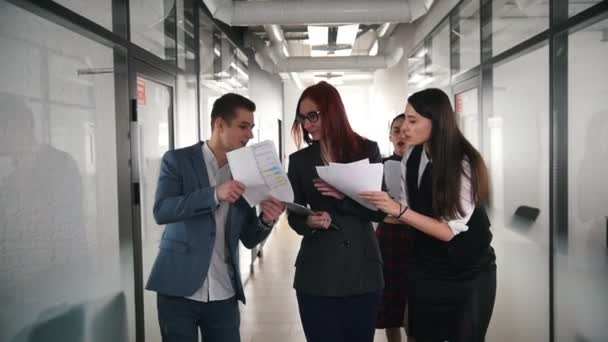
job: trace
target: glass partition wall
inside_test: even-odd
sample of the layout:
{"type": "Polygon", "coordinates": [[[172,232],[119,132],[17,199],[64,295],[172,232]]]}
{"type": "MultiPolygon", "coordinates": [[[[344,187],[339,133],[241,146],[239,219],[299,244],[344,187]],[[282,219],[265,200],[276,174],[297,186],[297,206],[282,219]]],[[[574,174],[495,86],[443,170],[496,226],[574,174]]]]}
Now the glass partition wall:
{"type": "MultiPolygon", "coordinates": [[[[209,116],[213,100],[230,90],[247,96],[249,87],[248,60],[242,48],[242,33],[211,19],[202,2],[194,0],[5,1],[0,0],[0,67],[3,76],[0,82],[0,276],[1,295],[6,308],[0,312],[0,341],[50,341],[59,338],[64,341],[160,341],[155,304],[155,294],[143,290],[163,229],[155,223],[151,213],[162,154],[169,149],[191,145],[210,135],[209,116]]],[[[241,253],[244,279],[249,271],[252,253],[241,253]]]]}
{"type": "Polygon", "coordinates": [[[608,313],[608,233],[608,184],[602,175],[608,173],[607,143],[608,129],[608,114],[603,95],[607,92],[605,78],[608,71],[608,3],[598,1],[510,1],[462,0],[408,56],[408,76],[409,94],[431,86],[441,88],[451,95],[462,131],[482,153],[489,168],[492,196],[489,206],[498,266],[498,290],[493,316],[487,337],[488,341],[604,341],[608,335],[606,320],[608,313]],[[448,51],[444,42],[449,34],[448,51]]]}

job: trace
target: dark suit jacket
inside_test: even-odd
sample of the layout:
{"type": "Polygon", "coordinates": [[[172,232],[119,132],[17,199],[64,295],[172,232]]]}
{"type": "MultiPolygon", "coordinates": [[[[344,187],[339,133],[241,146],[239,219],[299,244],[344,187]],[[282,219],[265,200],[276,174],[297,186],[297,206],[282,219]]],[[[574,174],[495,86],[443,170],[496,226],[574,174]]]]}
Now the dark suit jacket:
{"type": "MultiPolygon", "coordinates": [[[[313,230],[305,223],[306,217],[288,213],[289,224],[298,234],[303,236],[300,249],[296,261],[296,269],[294,288],[307,294],[323,296],[346,296],[366,293],[383,289],[382,261],[376,237],[370,221],[381,221],[385,215],[368,209],[347,197],[340,201],[320,194],[313,185],[313,179],[318,177],[315,166],[323,166],[318,142],[309,146],[290,155],[288,176],[294,190],[295,202],[304,205],[310,205],[311,210],[328,212],[332,218],[332,222],[339,226],[342,230],[313,230]]],[[[365,139],[367,155],[371,163],[380,163],[381,159],[377,143],[365,139]]]]}

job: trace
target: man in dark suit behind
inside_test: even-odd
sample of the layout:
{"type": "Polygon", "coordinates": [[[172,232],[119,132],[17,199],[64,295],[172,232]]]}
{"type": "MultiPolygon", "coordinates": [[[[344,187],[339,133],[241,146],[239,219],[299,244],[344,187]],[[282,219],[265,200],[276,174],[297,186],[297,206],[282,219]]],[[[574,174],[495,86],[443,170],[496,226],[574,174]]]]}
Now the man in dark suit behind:
{"type": "Polygon", "coordinates": [[[238,240],[250,249],[266,238],[277,219],[284,209],[284,205],[275,198],[269,198],[261,202],[262,213],[258,216],[242,197],[245,187],[242,183],[233,180],[227,160],[226,153],[246,145],[253,135],[255,103],[244,97],[236,94],[226,94],[215,101],[211,115],[212,135],[210,141],[198,143],[192,146],[167,152],[163,157],[154,206],[154,216],[158,224],[167,224],[160,243],[160,249],[151,272],[146,288],[157,292],[159,323],[163,342],[184,341],[198,342],[198,328],[205,342],[240,342],[239,328],[240,320],[237,300],[245,301],[239,270],[238,240]]]}

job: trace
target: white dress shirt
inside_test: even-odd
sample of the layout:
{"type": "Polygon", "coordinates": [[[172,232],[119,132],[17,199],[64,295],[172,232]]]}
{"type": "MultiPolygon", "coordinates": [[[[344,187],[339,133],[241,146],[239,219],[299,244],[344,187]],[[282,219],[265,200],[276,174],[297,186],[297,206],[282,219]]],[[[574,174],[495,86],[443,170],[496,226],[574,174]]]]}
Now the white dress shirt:
{"type": "MultiPolygon", "coordinates": [[[[189,299],[205,302],[223,300],[233,297],[236,293],[234,288],[233,281],[234,276],[229,253],[227,248],[226,239],[226,224],[230,203],[217,201],[217,189],[214,193],[215,201],[217,205],[214,212],[216,228],[215,240],[208,272],[207,276],[202,285],[189,299]]],[[[216,157],[208,146],[208,142],[205,142],[202,147],[204,159],[209,180],[210,186],[214,187],[232,179],[231,171],[228,164],[224,164],[220,169],[216,157]]]]}
{"type": "MultiPolygon", "coordinates": [[[[462,162],[463,174],[461,177],[460,202],[464,214],[464,217],[457,213],[457,219],[449,220],[447,223],[454,235],[467,231],[468,229],[467,223],[470,219],[476,207],[475,203],[471,195],[471,180],[465,175],[470,175],[470,166],[467,157],[462,162]]],[[[407,182],[406,178],[407,172],[407,161],[409,158],[414,147],[412,145],[407,151],[402,160],[401,169],[401,181],[402,187],[400,201],[402,204],[407,205],[408,201],[407,192],[407,182]]],[[[425,169],[430,160],[424,149],[423,149],[418,172],[418,184],[419,186],[425,169]]]]}

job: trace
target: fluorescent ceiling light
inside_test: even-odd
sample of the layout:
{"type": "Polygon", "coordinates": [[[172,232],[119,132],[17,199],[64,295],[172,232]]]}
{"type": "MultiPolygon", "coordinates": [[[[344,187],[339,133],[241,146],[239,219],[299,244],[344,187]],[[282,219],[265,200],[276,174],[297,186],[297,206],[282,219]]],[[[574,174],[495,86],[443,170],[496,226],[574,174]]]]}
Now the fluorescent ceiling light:
{"type": "Polygon", "coordinates": [[[358,31],[359,27],[359,24],[354,24],[350,25],[343,25],[338,27],[338,31],[336,41],[337,44],[348,44],[352,46],[357,36],[358,31]]]}
{"type": "Polygon", "coordinates": [[[311,46],[322,45],[328,45],[328,27],[324,26],[307,26],[309,43],[311,46]]]}

